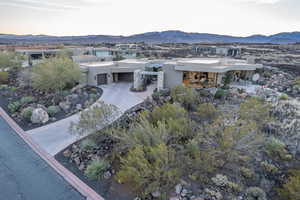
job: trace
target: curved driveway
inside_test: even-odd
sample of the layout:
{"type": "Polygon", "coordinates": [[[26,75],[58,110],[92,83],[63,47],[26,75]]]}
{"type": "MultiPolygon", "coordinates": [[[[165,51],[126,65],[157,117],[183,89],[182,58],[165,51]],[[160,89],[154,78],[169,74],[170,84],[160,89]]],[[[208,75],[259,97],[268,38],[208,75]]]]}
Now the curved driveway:
{"type": "MultiPolygon", "coordinates": [[[[28,131],[27,132],[37,144],[43,148],[47,152],[52,155],[56,154],[68,146],[81,138],[81,137],[70,134],[69,128],[72,121],[75,122],[79,120],[79,113],[67,118],[51,124],[38,128],[28,131]]],[[[113,83],[102,87],[103,93],[100,99],[106,103],[115,105],[123,112],[140,103],[148,96],[152,93],[153,88],[149,88],[148,92],[142,93],[136,93],[130,92],[131,83],[113,83]]]]}

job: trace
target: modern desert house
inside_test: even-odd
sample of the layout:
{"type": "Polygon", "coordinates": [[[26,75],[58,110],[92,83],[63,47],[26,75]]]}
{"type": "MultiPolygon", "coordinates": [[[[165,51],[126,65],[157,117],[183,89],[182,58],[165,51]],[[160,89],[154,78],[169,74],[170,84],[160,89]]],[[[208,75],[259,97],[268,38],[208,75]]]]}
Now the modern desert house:
{"type": "Polygon", "coordinates": [[[184,85],[191,88],[212,88],[222,86],[225,78],[227,74],[230,74],[232,81],[237,82],[243,80],[247,80],[251,81],[255,73],[256,69],[262,68],[262,65],[249,61],[224,58],[198,58],[192,59],[157,60],[137,59],[129,59],[120,61],[100,62],[88,62],[80,63],[81,68],[85,71],[87,77],[86,82],[89,85],[97,86],[105,84],[109,84],[115,82],[133,82],[133,88],[139,88],[143,83],[143,79],[148,76],[157,76],[157,86],[159,89],[166,88],[173,88],[178,85],[184,85]],[[156,68],[160,70],[149,70],[149,68],[156,68]]]}

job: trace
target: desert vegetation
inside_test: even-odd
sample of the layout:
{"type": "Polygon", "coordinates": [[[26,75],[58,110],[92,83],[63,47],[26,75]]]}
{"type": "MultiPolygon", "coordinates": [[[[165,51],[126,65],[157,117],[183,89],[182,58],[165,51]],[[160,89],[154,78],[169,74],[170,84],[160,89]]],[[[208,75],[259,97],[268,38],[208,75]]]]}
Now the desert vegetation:
{"type": "Polygon", "coordinates": [[[0,104],[25,130],[64,118],[89,106],[95,102],[101,95],[102,91],[97,88],[84,86],[79,84],[84,76],[79,66],[73,62],[67,52],[63,51],[56,56],[45,59],[40,63],[31,67],[21,67],[25,57],[13,52],[0,52],[0,104]]]}
{"type": "MultiPolygon", "coordinates": [[[[280,135],[285,133],[279,128],[276,133],[271,134],[272,130],[272,124],[281,124],[280,119],[284,111],[260,97],[248,97],[237,103],[230,104],[231,92],[227,91],[226,100],[214,94],[210,94],[202,90],[193,90],[179,86],[169,92],[158,92],[153,95],[154,101],[146,103],[152,105],[135,115],[124,121],[120,120],[103,130],[97,131],[86,140],[93,140],[93,147],[87,151],[73,145],[71,151],[73,156],[78,158],[80,167],[85,173],[94,167],[97,157],[105,158],[110,165],[101,175],[100,182],[104,178],[111,179],[120,184],[131,188],[135,195],[142,199],[196,199],[236,199],[240,198],[249,199],[285,199],[290,200],[299,199],[299,149],[295,143],[291,145],[289,140],[295,132],[289,132],[290,135],[283,139],[280,135]],[[231,106],[235,108],[225,111],[223,109],[231,106]],[[103,151],[102,146],[108,147],[103,151]]],[[[285,99],[279,98],[277,103],[282,106],[289,102],[285,99]]],[[[102,112],[106,115],[109,119],[112,112],[102,112]]],[[[91,121],[100,118],[93,114],[91,121]]],[[[78,123],[77,128],[86,126],[78,123]]],[[[104,168],[99,166],[99,170],[104,168]]]]}

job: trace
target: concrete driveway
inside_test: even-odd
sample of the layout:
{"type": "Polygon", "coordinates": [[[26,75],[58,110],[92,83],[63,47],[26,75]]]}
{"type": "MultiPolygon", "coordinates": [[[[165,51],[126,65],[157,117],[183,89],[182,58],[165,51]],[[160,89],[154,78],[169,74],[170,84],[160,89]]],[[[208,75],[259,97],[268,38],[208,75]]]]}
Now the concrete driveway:
{"type": "MultiPolygon", "coordinates": [[[[28,131],[27,132],[37,144],[41,146],[45,151],[52,155],[56,154],[71,144],[85,136],[80,137],[75,135],[70,134],[69,129],[71,122],[78,122],[80,113],[78,113],[67,118],[45,126],[28,131]]],[[[123,112],[140,103],[144,101],[145,98],[152,93],[148,91],[144,93],[136,93],[130,92],[131,83],[114,83],[107,85],[101,86],[103,93],[100,100],[105,102],[107,104],[112,104],[116,106],[123,112]]]]}

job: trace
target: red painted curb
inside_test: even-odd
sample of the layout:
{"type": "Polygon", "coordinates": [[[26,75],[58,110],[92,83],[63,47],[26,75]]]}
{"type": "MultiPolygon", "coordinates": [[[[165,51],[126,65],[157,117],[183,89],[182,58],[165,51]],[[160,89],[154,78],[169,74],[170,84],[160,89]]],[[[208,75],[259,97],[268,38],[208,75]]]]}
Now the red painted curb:
{"type": "Polygon", "coordinates": [[[102,197],[86,184],[82,181],[76,176],[62,165],[49,154],[43,150],[40,146],[35,143],[29,135],[25,133],[23,129],[21,129],[17,123],[0,107],[0,114],[3,118],[18,135],[31,147],[34,152],[35,152],[44,160],[59,174],[71,185],[80,193],[84,196],[89,200],[104,200],[104,198],[102,197]]]}

